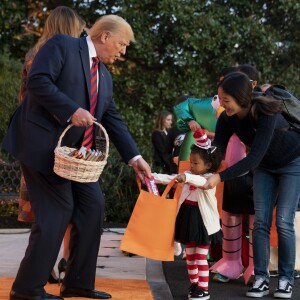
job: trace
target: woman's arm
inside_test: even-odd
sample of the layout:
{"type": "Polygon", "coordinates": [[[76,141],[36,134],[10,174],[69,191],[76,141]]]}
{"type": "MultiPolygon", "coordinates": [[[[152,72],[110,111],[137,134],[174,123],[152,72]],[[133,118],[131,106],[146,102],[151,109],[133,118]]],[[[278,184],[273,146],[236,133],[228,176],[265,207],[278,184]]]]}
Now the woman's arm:
{"type": "MultiPolygon", "coordinates": [[[[247,156],[232,166],[226,169],[218,174],[215,174],[209,178],[207,180],[206,184],[201,188],[205,189],[209,189],[215,187],[219,182],[229,180],[241,175],[249,171],[255,169],[259,165],[269,149],[270,144],[274,133],[277,115],[269,116],[260,114],[258,118],[257,125],[254,138],[249,152],[247,156]]],[[[241,141],[243,137],[241,132],[239,132],[238,135],[241,141]]],[[[252,130],[250,122],[248,130],[252,130]]]]}

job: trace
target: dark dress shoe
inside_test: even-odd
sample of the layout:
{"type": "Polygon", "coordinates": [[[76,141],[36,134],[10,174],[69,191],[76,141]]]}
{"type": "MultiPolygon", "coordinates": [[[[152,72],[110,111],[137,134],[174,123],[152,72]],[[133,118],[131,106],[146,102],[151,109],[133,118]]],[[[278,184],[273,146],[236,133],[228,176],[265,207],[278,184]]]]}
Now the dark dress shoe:
{"type": "Polygon", "coordinates": [[[62,300],[64,299],[58,296],[53,295],[46,293],[43,295],[30,296],[21,294],[16,292],[12,290],[11,289],[10,296],[9,300],[62,300]]]}
{"type": "Polygon", "coordinates": [[[59,282],[59,280],[55,278],[51,273],[48,279],[48,283],[51,284],[58,284],[59,282]]]}
{"type": "Polygon", "coordinates": [[[62,285],[60,292],[60,296],[68,298],[69,297],[82,297],[96,299],[108,299],[112,297],[111,295],[105,292],[101,292],[101,291],[85,289],[77,288],[71,288],[63,286],[62,285]]]}

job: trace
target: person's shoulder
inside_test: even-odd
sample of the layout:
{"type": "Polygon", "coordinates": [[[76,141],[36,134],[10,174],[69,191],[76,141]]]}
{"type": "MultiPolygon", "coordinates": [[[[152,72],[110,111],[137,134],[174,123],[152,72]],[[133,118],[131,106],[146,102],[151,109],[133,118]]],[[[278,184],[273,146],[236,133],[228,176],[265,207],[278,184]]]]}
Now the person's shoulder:
{"type": "Polygon", "coordinates": [[[70,41],[73,37],[70,36],[65,34],[57,34],[55,35],[49,39],[49,41],[52,40],[60,41],[61,40],[66,40],[70,39],[70,41]]]}
{"type": "Polygon", "coordinates": [[[152,136],[161,136],[162,135],[162,131],[155,129],[152,131],[152,136]]]}
{"type": "Polygon", "coordinates": [[[168,135],[174,136],[173,135],[177,136],[175,135],[177,135],[181,133],[183,133],[176,127],[178,126],[174,126],[167,130],[168,134],[168,135]]]}
{"type": "Polygon", "coordinates": [[[238,119],[236,115],[230,116],[227,115],[225,109],[224,112],[223,110],[218,118],[218,122],[222,122],[229,123],[234,122],[234,120],[238,119]]]}
{"type": "Polygon", "coordinates": [[[284,128],[289,127],[289,123],[288,122],[284,117],[281,112],[277,112],[273,114],[266,114],[262,112],[257,112],[257,123],[260,124],[262,125],[260,126],[265,126],[266,123],[270,123],[276,122],[276,126],[279,128],[283,127],[284,128]]]}
{"type": "Polygon", "coordinates": [[[63,43],[72,45],[77,44],[79,44],[79,38],[73,37],[69,35],[63,34],[57,34],[50,38],[47,43],[63,43]]]}
{"type": "Polygon", "coordinates": [[[152,138],[155,138],[160,140],[164,140],[167,136],[163,131],[155,129],[156,130],[153,130],[152,134],[152,138]]]}

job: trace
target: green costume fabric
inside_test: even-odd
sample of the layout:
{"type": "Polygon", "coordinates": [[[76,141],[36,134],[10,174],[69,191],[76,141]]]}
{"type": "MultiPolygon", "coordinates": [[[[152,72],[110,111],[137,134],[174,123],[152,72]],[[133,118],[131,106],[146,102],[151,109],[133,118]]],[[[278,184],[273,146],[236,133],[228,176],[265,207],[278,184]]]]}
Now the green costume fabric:
{"type": "Polygon", "coordinates": [[[176,115],[177,123],[177,127],[182,131],[187,133],[183,142],[180,149],[179,161],[184,160],[188,160],[190,153],[190,148],[194,142],[193,133],[190,129],[188,123],[189,121],[194,120],[204,129],[208,130],[210,132],[215,132],[216,123],[217,121],[216,114],[216,110],[213,108],[212,103],[213,97],[207,98],[200,98],[202,99],[194,98],[189,98],[173,107],[174,114],[176,115]]]}

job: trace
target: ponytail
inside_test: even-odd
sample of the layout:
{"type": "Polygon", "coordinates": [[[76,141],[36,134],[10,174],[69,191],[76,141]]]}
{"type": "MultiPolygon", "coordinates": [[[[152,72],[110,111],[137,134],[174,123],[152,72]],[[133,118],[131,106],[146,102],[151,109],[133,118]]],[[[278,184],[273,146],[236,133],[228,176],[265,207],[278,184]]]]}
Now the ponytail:
{"type": "Polygon", "coordinates": [[[268,95],[266,96],[254,96],[252,100],[251,110],[251,114],[254,120],[257,121],[257,117],[258,113],[260,113],[271,116],[272,115],[282,112],[283,106],[282,102],[268,95]]]}

